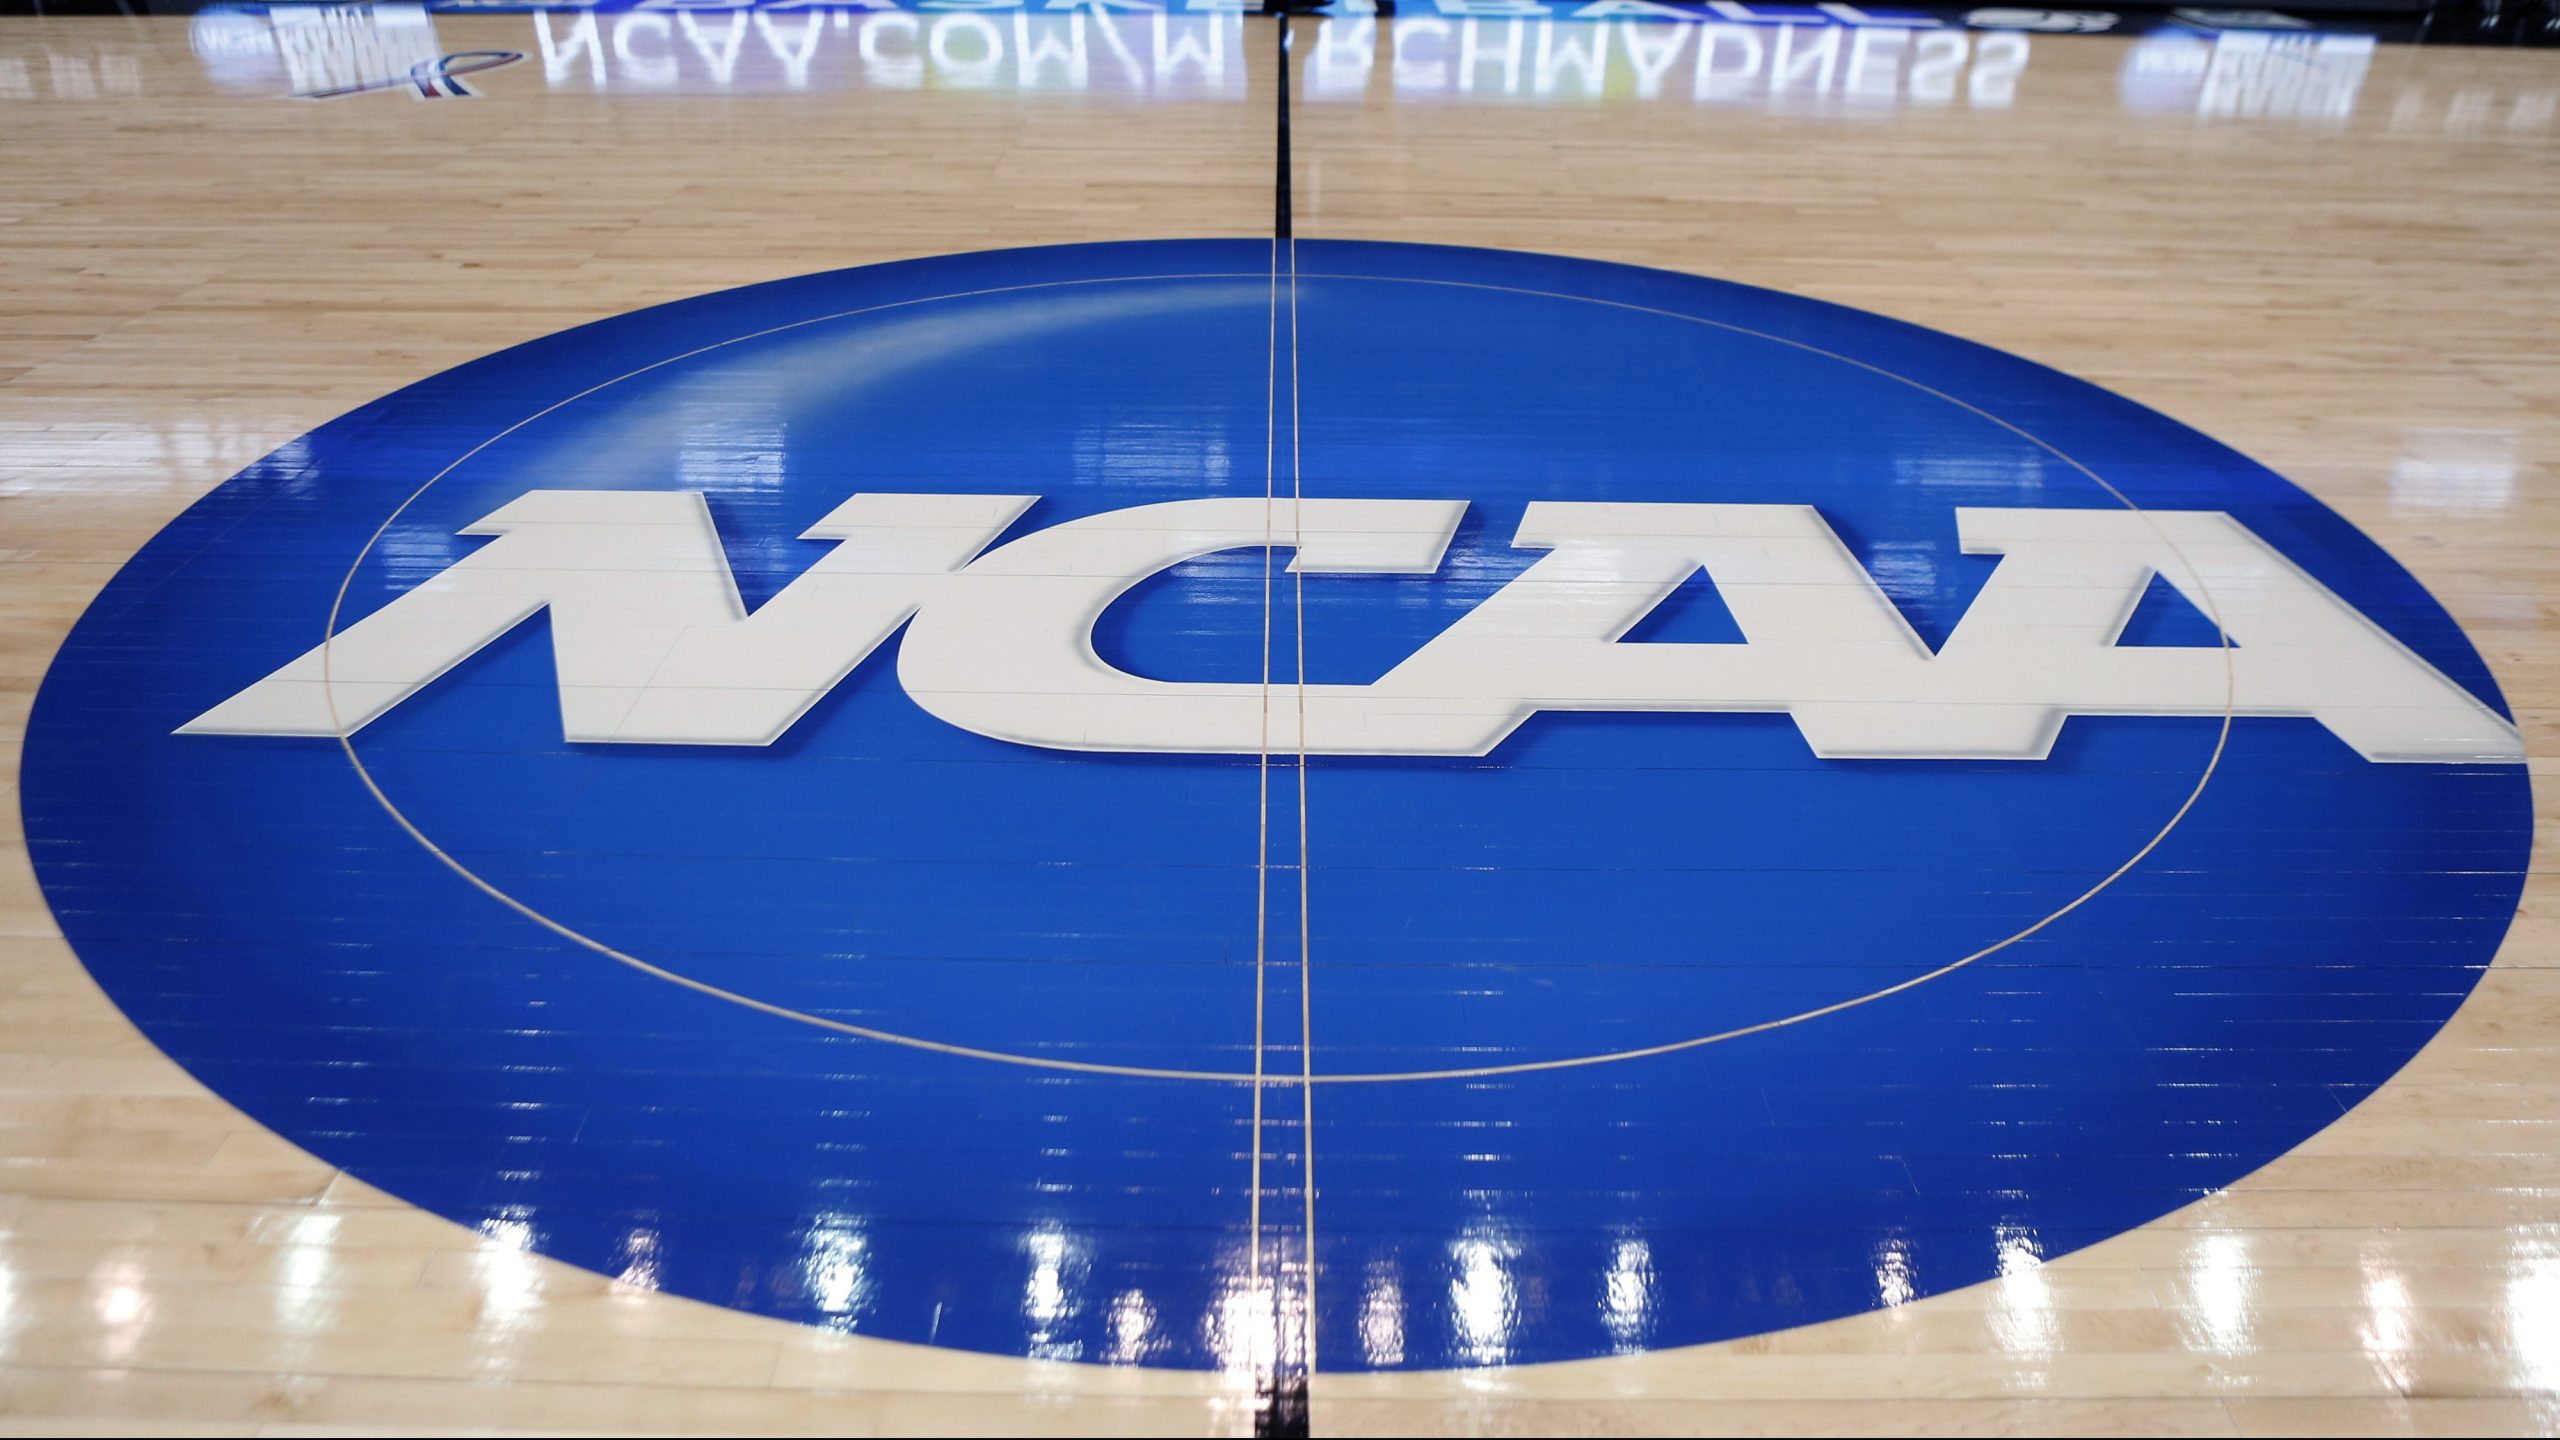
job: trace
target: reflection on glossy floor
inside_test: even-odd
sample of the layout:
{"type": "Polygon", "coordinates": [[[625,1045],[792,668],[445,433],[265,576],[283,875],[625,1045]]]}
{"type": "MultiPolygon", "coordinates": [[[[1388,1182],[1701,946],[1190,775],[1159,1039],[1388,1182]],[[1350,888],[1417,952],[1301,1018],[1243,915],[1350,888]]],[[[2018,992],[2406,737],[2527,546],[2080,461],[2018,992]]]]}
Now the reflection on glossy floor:
{"type": "MultiPolygon", "coordinates": [[[[1412,18],[1297,22],[1294,197],[1300,237],[1499,246],[1702,274],[1869,310],[2011,351],[2140,401],[2267,464],[2379,540],[2463,626],[2502,686],[2535,773],[2556,753],[2552,465],[2560,452],[2560,294],[2546,255],[2560,206],[2560,62],[2546,56],[2158,35],[2138,39],[1412,18]]],[[[290,26],[245,17],[0,23],[0,708],[12,762],[43,669],[86,604],[152,534],[226,477],[345,411],[481,355],[662,301],[845,266],[1008,246],[1181,237],[1268,241],[1276,27],[1259,18],[787,12],[438,17],[368,31],[383,56],[521,52],[526,59],[437,80],[477,94],[428,103],[399,88],[293,102],[385,72],[290,26]]],[[[503,1223],[468,1230],[347,1177],[218,1099],[139,1036],[75,961],[25,862],[0,866],[0,1416],[17,1428],[626,1430],[1249,1432],[1250,1377],[1013,1359],[846,1335],[657,1294],[638,1263],[617,1280],[538,1257],[503,1223]]],[[[1530,1367],[1316,1374],[1318,1432],[2039,1430],[2240,1434],[2560,1430],[2560,993],[2539,850],[2518,922],[2472,998],[2406,1071],[2288,1156],[2159,1221],[2052,1260],[2004,1246],[2000,1278],[1819,1324],[1702,1346],[1530,1367]]],[[[1499,1200],[1443,1311],[1506,1311],[1499,1200]]],[[[1030,1247],[1024,1304],[1056,1306],[1065,1271],[1030,1247]]],[[[1495,371],[1456,381],[1535,395],[1554,378],[1495,371]]],[[[23,852],[12,767],[5,844],[23,852]]]]}

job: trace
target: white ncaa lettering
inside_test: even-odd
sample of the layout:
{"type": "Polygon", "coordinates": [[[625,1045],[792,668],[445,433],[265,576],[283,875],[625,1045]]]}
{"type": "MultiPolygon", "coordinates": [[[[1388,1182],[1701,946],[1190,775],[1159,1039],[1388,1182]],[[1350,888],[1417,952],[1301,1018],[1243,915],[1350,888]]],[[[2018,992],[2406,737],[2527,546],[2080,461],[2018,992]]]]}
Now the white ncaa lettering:
{"type": "Polygon", "coordinates": [[[1485,754],[1539,710],[1783,711],[1823,758],[2043,759],[2069,715],[2308,716],[2372,762],[2518,762],[2515,728],[2223,512],[1958,508],[1962,549],[2002,559],[1941,650],[1933,655],[1817,512],[1808,506],[1539,502],[1528,506],[1514,543],[1546,554],[1371,685],[1182,683],[1130,675],[1099,657],[1092,630],[1112,603],[1150,575],[1218,551],[1286,545],[1305,574],[1431,574],[1438,569],[1465,501],[1198,499],[1141,506],[1072,520],[979,554],[1033,502],[1025,496],[859,494],[804,533],[839,545],[750,616],[742,605],[705,505],[691,494],[537,490],[465,530],[496,540],[181,728],[213,734],[350,735],[540,610],[550,610],[565,738],[582,742],[770,745],[903,623],[898,678],[919,706],[955,726],[1018,744],[1093,751],[1471,756],[1485,754]],[[1624,642],[1639,621],[1701,569],[1734,615],[1743,644],[1624,642]],[[2116,641],[2155,574],[2220,622],[2236,648],[2122,646],[2116,641]]]}
{"type": "Polygon", "coordinates": [[[851,497],[801,536],[841,543],[750,616],[746,613],[704,499],[691,492],[532,491],[460,532],[498,538],[180,729],[182,734],[351,735],[542,609],[549,609],[564,737],[573,742],[769,745],[910,616],[933,586],[964,564],[1034,502],[1030,496],[861,494],[851,497]]]}
{"type": "MultiPolygon", "coordinates": [[[[1092,630],[1113,601],[1146,578],[1185,561],[1229,549],[1295,546],[1290,570],[1315,574],[1427,574],[1436,571],[1465,508],[1464,501],[1315,500],[1220,498],[1159,503],[1086,517],[1010,542],[967,567],[965,584],[950,587],[918,615],[900,649],[899,681],[921,707],[951,724],[999,739],[1063,749],[1253,754],[1263,748],[1298,749],[1295,684],[1288,705],[1266,705],[1267,691],[1259,684],[1167,682],[1137,677],[1108,664],[1093,647],[1092,630]]],[[[1373,687],[1313,684],[1304,688],[1310,713],[1355,721],[1373,687]]],[[[1311,732],[1355,739],[1358,729],[1310,723],[1311,732]]],[[[1327,753],[1356,753],[1336,743],[1327,753]]],[[[1386,750],[1375,753],[1456,753],[1386,750]]]]}

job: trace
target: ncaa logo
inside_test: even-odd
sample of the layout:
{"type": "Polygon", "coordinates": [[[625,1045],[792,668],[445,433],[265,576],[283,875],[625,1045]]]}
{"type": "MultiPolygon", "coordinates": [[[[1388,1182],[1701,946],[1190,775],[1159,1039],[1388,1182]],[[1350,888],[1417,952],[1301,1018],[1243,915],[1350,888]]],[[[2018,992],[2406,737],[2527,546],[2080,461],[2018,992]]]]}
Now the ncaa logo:
{"type": "Polygon", "coordinates": [[[2462,1002],[2514,915],[2531,827],[2520,743],[2481,658],[2406,571],[2301,490],[2165,417],[2015,358],[1867,314],[1679,275],[1496,251],[1302,242],[1292,287],[1262,242],[1167,242],[994,252],[817,275],[646,310],[489,356],[346,415],[236,476],[144,548],[74,630],[40,694],[23,767],[30,848],[65,933],[119,1006],[205,1084],[322,1158],[437,1214],[637,1285],[856,1333],[1051,1358],[1196,1367],[1238,1364],[1254,1290],[1283,1276],[1328,1370],[1512,1363],[1697,1343],[1905,1303],[2098,1242],[2238,1180],[2389,1079],[2462,1002]]]}

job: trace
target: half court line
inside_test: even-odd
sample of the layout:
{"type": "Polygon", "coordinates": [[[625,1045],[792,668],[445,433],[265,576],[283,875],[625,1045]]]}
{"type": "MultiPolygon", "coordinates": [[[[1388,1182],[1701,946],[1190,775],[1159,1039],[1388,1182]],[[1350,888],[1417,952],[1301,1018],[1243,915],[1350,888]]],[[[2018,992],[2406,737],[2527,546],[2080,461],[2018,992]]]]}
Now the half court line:
{"type": "MultiPolygon", "coordinates": [[[[1314,1202],[1312,1175],[1312,1069],[1309,913],[1304,571],[1293,564],[1291,574],[1294,668],[1292,683],[1297,719],[1296,764],[1299,1034],[1301,1114],[1300,1153],[1304,1224],[1304,1279],[1290,1296],[1285,1242],[1275,1247],[1268,1338],[1273,1348],[1255,1413],[1257,1437],[1303,1437],[1311,1434],[1310,1379],[1314,1367],[1315,1289],[1314,1202]]],[[[1275,392],[1280,361],[1277,329],[1280,271],[1284,256],[1287,270],[1291,437],[1291,534],[1296,537],[1302,516],[1303,480],[1300,454],[1297,259],[1293,212],[1290,73],[1291,18],[1285,0],[1270,7],[1276,30],[1273,333],[1269,372],[1275,392]]],[[[1267,896],[1269,873],[1271,642],[1276,604],[1272,512],[1276,506],[1277,466],[1267,462],[1278,432],[1275,402],[1267,433],[1263,622],[1263,738],[1260,774],[1263,823],[1261,891],[1267,896]]],[[[1257,942],[1257,1027],[1255,1069],[1255,1153],[1260,1161],[1267,1083],[1267,1034],[1261,1022],[1267,994],[1268,902],[1257,942]]],[[[1259,1209],[1254,1248],[1260,1250],[1259,1209]]]]}

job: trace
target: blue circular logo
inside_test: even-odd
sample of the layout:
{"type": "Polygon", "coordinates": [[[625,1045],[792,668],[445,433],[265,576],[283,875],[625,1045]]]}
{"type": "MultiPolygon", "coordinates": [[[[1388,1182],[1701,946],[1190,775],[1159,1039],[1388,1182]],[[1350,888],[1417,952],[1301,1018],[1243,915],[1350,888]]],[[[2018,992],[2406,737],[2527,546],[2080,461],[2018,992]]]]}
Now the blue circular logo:
{"type": "Polygon", "coordinates": [[[1876,316],[1705,279],[1534,255],[1403,245],[1230,241],[1080,246],[967,255],[816,275],[665,305],[502,351],[345,415],[235,476],[148,544],[73,630],[38,697],[22,769],[32,856],[66,936],[133,1022],[213,1090],[330,1163],[444,1217],[633,1284],[845,1331],[1042,1357],[1185,1366],[1237,1364],[1261,1301],[1307,1315],[1324,1369],[1504,1364],[1698,1343],[1905,1303],[2103,1240],[2231,1182],[2308,1137],[2394,1073],[2463,1001],[2515,913],[2531,826],[2520,747],[2486,667],[2442,609],[2370,540],[2281,478],[2169,419],[2022,360],[1876,316]]]}

